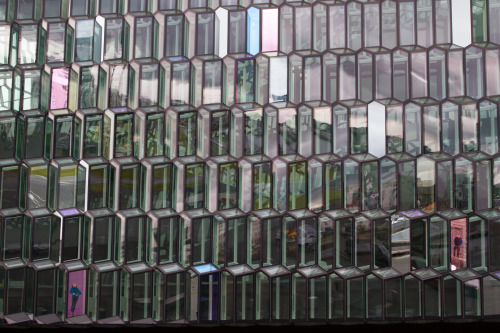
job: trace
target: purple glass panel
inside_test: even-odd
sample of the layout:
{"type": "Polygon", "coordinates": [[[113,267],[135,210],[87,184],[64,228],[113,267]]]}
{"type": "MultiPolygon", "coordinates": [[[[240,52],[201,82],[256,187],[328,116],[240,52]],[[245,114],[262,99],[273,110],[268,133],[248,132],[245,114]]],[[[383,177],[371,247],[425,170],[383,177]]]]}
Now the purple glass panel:
{"type": "Polygon", "coordinates": [[[409,210],[400,212],[402,214],[406,216],[411,218],[416,217],[425,216],[426,214],[416,209],[411,209],[413,210],[409,210]]]}
{"type": "Polygon", "coordinates": [[[67,104],[68,96],[67,97],[68,86],[69,68],[57,68],[52,71],[51,99],[50,105],[50,109],[59,109],[66,108],[67,104]]]}
{"type": "Polygon", "coordinates": [[[76,317],[85,314],[85,306],[86,284],[86,270],[80,270],[78,271],[70,272],[68,275],[68,284],[67,288],[68,292],[67,305],[67,318],[76,317]]]}
{"type": "Polygon", "coordinates": [[[75,208],[71,208],[67,209],[61,210],[59,212],[63,217],[69,216],[81,214],[79,210],[75,208]]]}

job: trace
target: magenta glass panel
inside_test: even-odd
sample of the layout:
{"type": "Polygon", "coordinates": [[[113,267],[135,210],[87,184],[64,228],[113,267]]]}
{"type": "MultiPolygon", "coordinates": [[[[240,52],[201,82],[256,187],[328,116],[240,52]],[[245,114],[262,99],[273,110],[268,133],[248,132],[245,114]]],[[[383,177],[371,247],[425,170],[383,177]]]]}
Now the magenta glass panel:
{"type": "Polygon", "coordinates": [[[67,103],[68,95],[67,97],[68,86],[69,68],[57,68],[52,71],[52,79],[51,96],[50,109],[61,109],[67,107],[67,103]]]}
{"type": "Polygon", "coordinates": [[[262,9],[262,52],[270,52],[278,50],[278,8],[273,8],[269,9],[262,9]]]}
{"type": "Polygon", "coordinates": [[[67,297],[67,318],[76,317],[85,314],[85,306],[86,284],[86,270],[80,270],[78,271],[70,272],[68,275],[68,284],[67,289],[68,293],[67,297]]]}

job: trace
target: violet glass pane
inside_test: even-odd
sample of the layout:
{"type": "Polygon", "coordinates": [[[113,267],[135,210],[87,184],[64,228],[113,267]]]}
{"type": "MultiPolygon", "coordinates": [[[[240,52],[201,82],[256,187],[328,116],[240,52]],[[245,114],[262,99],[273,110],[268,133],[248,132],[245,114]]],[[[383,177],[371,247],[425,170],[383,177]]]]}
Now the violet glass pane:
{"type": "Polygon", "coordinates": [[[262,10],[262,52],[269,52],[278,50],[278,8],[273,8],[271,9],[266,9],[262,10]]]}
{"type": "Polygon", "coordinates": [[[68,95],[67,97],[68,85],[68,80],[69,68],[57,68],[52,71],[52,77],[51,98],[50,109],[59,109],[67,107],[67,103],[68,95]]]}

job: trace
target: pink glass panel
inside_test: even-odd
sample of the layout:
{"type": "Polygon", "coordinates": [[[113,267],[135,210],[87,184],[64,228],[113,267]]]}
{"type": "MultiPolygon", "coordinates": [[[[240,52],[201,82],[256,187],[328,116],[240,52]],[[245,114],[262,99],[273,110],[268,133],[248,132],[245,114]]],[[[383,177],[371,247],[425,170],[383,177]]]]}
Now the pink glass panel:
{"type": "Polygon", "coordinates": [[[67,289],[68,293],[67,298],[67,318],[76,317],[85,314],[86,278],[86,270],[77,270],[79,271],[70,272],[68,275],[68,284],[67,289]]]}
{"type": "Polygon", "coordinates": [[[262,9],[262,52],[270,52],[278,50],[278,8],[274,8],[270,9],[262,9]]]}
{"type": "Polygon", "coordinates": [[[51,94],[50,109],[59,109],[67,107],[68,94],[67,93],[68,89],[68,85],[69,69],[67,68],[57,68],[52,71],[52,81],[51,94]]]}

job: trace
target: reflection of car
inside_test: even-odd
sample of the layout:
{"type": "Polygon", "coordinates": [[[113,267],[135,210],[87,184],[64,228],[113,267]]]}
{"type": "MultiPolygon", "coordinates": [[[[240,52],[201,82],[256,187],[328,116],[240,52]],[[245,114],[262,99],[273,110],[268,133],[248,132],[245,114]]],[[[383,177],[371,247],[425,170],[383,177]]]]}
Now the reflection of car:
{"type": "MultiPolygon", "coordinates": [[[[306,250],[310,250],[314,249],[317,239],[317,230],[309,225],[303,225],[298,227],[300,228],[287,229],[286,240],[288,242],[293,242],[296,240],[298,245],[304,245],[306,248],[306,250]]],[[[280,230],[276,235],[275,239],[278,243],[281,239],[282,234],[280,230]]]]}

